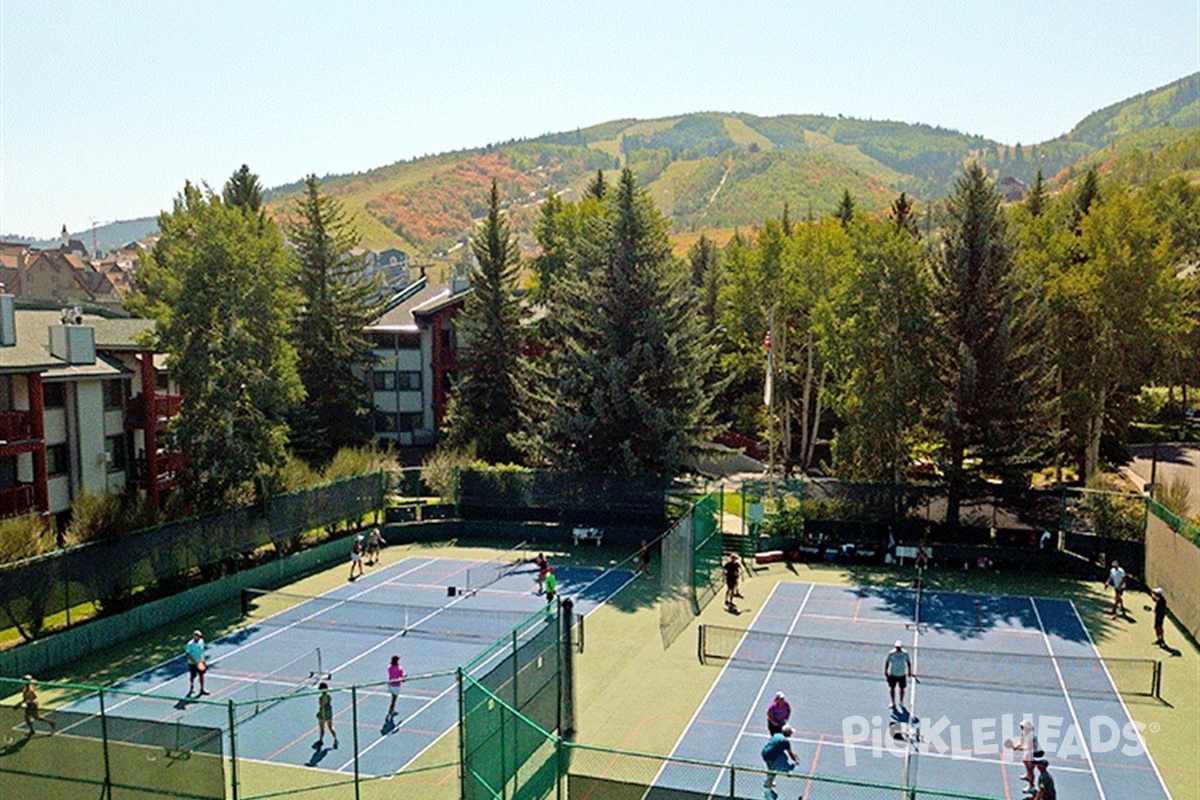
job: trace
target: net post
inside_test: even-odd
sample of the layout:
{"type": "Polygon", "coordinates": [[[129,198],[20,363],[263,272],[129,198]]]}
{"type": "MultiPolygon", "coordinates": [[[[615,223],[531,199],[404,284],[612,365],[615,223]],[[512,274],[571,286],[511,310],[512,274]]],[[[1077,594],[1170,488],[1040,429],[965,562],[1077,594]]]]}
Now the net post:
{"type": "Polygon", "coordinates": [[[1156,660],[1153,672],[1152,685],[1152,696],[1157,699],[1161,699],[1162,665],[1162,660],[1156,660]]]}
{"type": "Polygon", "coordinates": [[[101,733],[104,768],[104,796],[106,800],[112,800],[112,785],[107,722],[107,716],[105,708],[105,698],[104,689],[100,689],[98,693],[101,727],[101,733]]]}
{"type": "Polygon", "coordinates": [[[243,618],[249,617],[251,598],[251,591],[247,588],[243,588],[240,593],[241,603],[241,613],[243,618]]]}
{"type": "Polygon", "coordinates": [[[731,764],[729,768],[730,772],[730,785],[729,794],[730,800],[737,800],[736,787],[736,766],[731,764]]]}
{"type": "Polygon", "coordinates": [[[231,698],[227,702],[230,737],[231,788],[231,796],[232,800],[238,800],[239,796],[238,764],[235,727],[236,723],[236,710],[234,702],[231,698]]]}
{"type": "Polygon", "coordinates": [[[698,627],[697,656],[700,664],[705,664],[705,659],[704,655],[705,651],[706,635],[706,630],[705,626],[702,622],[698,627]]]}
{"type": "Polygon", "coordinates": [[[560,599],[560,641],[558,649],[561,657],[559,674],[560,696],[560,716],[559,735],[568,738],[575,733],[574,702],[574,654],[570,646],[570,623],[574,616],[574,601],[569,597],[560,599]]]}
{"type": "Polygon", "coordinates": [[[358,724],[357,707],[357,685],[352,684],[351,689],[352,733],[352,745],[354,753],[354,788],[356,800],[360,799],[360,773],[359,750],[358,724]]]}

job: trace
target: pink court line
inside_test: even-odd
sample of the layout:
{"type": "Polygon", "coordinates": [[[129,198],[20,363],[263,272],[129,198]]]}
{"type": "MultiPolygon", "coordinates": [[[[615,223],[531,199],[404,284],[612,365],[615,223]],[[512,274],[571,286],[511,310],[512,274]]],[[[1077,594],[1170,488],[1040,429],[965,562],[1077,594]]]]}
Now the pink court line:
{"type": "MultiPolygon", "coordinates": [[[[824,734],[821,734],[818,738],[812,762],[810,766],[809,775],[815,775],[817,770],[820,755],[824,739],[824,734]]],[[[812,786],[812,779],[810,776],[806,781],[805,788],[800,800],[807,800],[809,794],[812,786]]]]}

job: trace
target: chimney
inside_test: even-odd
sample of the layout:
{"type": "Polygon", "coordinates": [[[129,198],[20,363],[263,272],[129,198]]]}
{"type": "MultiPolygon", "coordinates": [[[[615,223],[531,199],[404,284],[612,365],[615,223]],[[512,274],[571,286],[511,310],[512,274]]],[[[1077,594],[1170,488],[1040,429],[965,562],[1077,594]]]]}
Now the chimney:
{"type": "Polygon", "coordinates": [[[15,298],[11,295],[3,292],[3,284],[0,284],[0,347],[11,347],[16,345],[15,310],[15,298]]]}
{"type": "Polygon", "coordinates": [[[61,230],[60,249],[66,251],[69,246],[69,233],[66,224],[64,223],[61,230]]]}
{"type": "Polygon", "coordinates": [[[62,308],[62,324],[49,326],[50,354],[72,365],[89,365],[96,363],[96,354],[94,328],[83,324],[81,308],[62,308]]]}

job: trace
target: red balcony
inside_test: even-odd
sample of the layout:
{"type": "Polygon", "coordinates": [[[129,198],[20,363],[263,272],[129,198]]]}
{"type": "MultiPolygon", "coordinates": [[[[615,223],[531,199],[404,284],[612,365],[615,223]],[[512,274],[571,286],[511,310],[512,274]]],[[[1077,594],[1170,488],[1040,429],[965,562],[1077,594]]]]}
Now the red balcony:
{"type": "Polygon", "coordinates": [[[182,453],[174,452],[164,452],[157,455],[155,474],[152,478],[149,474],[148,459],[144,457],[134,460],[132,464],[132,480],[139,486],[144,487],[157,486],[161,488],[174,486],[178,480],[178,476],[186,464],[186,458],[182,453]]]}
{"type": "Polygon", "coordinates": [[[35,510],[34,488],[29,484],[22,484],[8,489],[0,489],[0,518],[5,518],[19,516],[29,513],[35,510]]]}
{"type": "Polygon", "coordinates": [[[0,411],[0,443],[25,441],[34,439],[33,426],[33,417],[30,411],[11,410],[7,411],[0,411]]]}
{"type": "MultiPolygon", "coordinates": [[[[154,413],[157,427],[164,427],[168,420],[180,412],[181,404],[181,395],[155,395],[154,400],[154,413]]],[[[126,427],[131,428],[144,428],[142,399],[140,395],[131,399],[126,411],[126,427]]]]}

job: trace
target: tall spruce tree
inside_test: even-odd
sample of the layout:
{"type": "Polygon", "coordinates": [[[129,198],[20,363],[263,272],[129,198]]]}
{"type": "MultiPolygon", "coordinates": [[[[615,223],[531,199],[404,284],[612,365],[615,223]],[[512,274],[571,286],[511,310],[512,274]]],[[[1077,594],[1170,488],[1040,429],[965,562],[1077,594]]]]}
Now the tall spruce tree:
{"type": "Polygon", "coordinates": [[[305,189],[294,205],[287,231],[298,266],[298,287],[303,301],[294,338],[300,358],[299,371],[306,393],[305,401],[291,415],[292,445],[295,452],[313,465],[324,466],[340,447],[359,445],[371,440],[371,388],[360,376],[371,373],[374,351],[364,329],[381,313],[378,283],[367,276],[368,255],[355,253],[361,239],[339,201],[321,192],[321,184],[314,174],[306,178],[305,189]]]}
{"type": "Polygon", "coordinates": [[[708,337],[702,332],[686,270],[672,257],[665,222],[627,168],[607,192],[603,213],[588,218],[574,256],[578,263],[569,276],[556,283],[548,305],[547,323],[553,347],[533,365],[537,371],[534,402],[528,407],[521,442],[535,462],[578,472],[669,475],[678,471],[691,448],[710,432],[709,394],[704,385],[712,357],[708,337]]]}
{"type": "Polygon", "coordinates": [[[720,254],[714,243],[703,234],[688,253],[692,283],[698,294],[701,314],[705,321],[706,330],[716,330],[720,287],[723,283],[720,267],[720,254]]]}
{"type": "Polygon", "coordinates": [[[246,208],[228,204],[188,183],[170,211],[159,216],[160,238],[138,272],[136,290],[129,302],[130,311],[156,319],[155,347],[167,352],[172,373],[184,387],[181,414],[171,422],[167,436],[189,457],[182,478],[185,496],[201,510],[248,500],[255,488],[269,484],[285,460],[288,431],[285,414],[304,396],[291,335],[298,307],[293,264],[286,251],[278,228],[246,208]]]}
{"type": "Polygon", "coordinates": [[[1035,181],[1026,199],[1026,207],[1031,217],[1036,218],[1040,216],[1045,210],[1048,198],[1045,183],[1041,169],[1039,168],[1036,173],[1035,181]]]}
{"type": "Polygon", "coordinates": [[[833,214],[840,221],[843,226],[847,226],[854,216],[855,210],[855,203],[848,189],[844,189],[842,197],[837,208],[833,214]]]}
{"type": "Polygon", "coordinates": [[[248,165],[243,164],[231,177],[224,186],[223,193],[223,200],[226,205],[242,208],[253,214],[260,214],[262,210],[262,188],[257,175],[250,172],[248,165]]]}
{"type": "Polygon", "coordinates": [[[475,262],[471,271],[471,292],[455,322],[463,347],[460,358],[462,368],[446,422],[447,440],[453,447],[474,444],[476,456],[490,463],[510,463],[518,460],[520,454],[510,440],[520,421],[521,387],[524,381],[520,349],[522,340],[520,303],[516,295],[519,261],[519,246],[500,210],[497,183],[493,180],[484,224],[471,244],[475,262]]]}
{"type": "Polygon", "coordinates": [[[587,186],[585,190],[585,196],[591,197],[598,200],[603,200],[607,194],[608,186],[602,169],[598,169],[594,178],[587,186]]]}
{"type": "Polygon", "coordinates": [[[935,422],[946,442],[950,494],[946,522],[956,525],[965,479],[964,465],[968,449],[981,458],[984,468],[997,469],[1030,444],[1026,437],[1035,388],[1029,365],[1032,342],[1021,335],[1015,299],[1014,254],[999,194],[978,163],[972,163],[957,181],[955,194],[948,200],[946,231],[931,265],[934,282],[933,304],[940,321],[935,348],[935,361],[944,403],[935,422]]]}
{"type": "Polygon", "coordinates": [[[889,216],[896,230],[906,232],[914,238],[921,238],[912,202],[907,196],[905,192],[901,192],[890,208],[889,216]]]}

